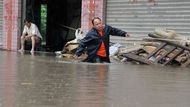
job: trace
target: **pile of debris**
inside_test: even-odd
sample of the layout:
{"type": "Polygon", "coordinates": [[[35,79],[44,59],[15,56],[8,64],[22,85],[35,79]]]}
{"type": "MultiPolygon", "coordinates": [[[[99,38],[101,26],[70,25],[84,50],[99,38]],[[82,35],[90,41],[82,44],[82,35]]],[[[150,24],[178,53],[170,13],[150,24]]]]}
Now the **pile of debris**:
{"type": "Polygon", "coordinates": [[[152,33],[148,34],[148,37],[143,39],[144,43],[143,44],[142,43],[140,48],[131,50],[132,51],[125,52],[121,52],[117,54],[117,58],[121,60],[123,62],[133,62],[141,64],[154,65],[159,65],[163,66],[168,65],[175,65],[183,67],[190,65],[190,50],[189,43],[190,43],[188,38],[181,37],[177,35],[175,31],[159,29],[156,29],[154,33],[152,33]]]}
{"type": "MultiPolygon", "coordinates": [[[[65,46],[64,46],[62,51],[56,51],[55,53],[58,58],[66,58],[73,59],[74,57],[74,55],[79,45],[80,40],[83,38],[84,38],[83,32],[82,32],[81,28],[77,28],[79,29],[76,29],[75,34],[76,39],[75,37],[75,39],[68,42],[67,42],[65,46]]],[[[83,54],[79,57],[79,60],[84,60],[88,57],[87,56],[85,53],[83,54]]]]}
{"type": "MultiPolygon", "coordinates": [[[[175,65],[183,67],[190,65],[190,42],[189,38],[183,36],[179,36],[175,31],[164,29],[155,29],[154,33],[149,33],[147,37],[143,38],[141,42],[139,45],[129,46],[123,46],[117,43],[110,43],[110,58],[118,61],[124,63],[134,63],[152,65],[159,65],[163,66],[168,65],[175,65]]],[[[73,59],[74,54],[79,44],[79,42],[76,38],[75,40],[68,42],[65,46],[63,50],[64,51],[60,51],[56,52],[57,56],[60,57],[68,58],[73,59]]],[[[85,53],[79,59],[84,60],[87,56],[85,53]]]]}

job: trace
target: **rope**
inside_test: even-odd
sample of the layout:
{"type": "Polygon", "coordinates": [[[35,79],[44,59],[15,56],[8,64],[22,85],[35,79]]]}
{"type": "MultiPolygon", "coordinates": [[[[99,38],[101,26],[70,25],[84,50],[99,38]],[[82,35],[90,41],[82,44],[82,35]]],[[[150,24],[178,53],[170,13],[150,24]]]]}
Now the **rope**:
{"type": "Polygon", "coordinates": [[[59,24],[59,26],[72,30],[76,31],[78,29],[64,25],[59,24]]]}

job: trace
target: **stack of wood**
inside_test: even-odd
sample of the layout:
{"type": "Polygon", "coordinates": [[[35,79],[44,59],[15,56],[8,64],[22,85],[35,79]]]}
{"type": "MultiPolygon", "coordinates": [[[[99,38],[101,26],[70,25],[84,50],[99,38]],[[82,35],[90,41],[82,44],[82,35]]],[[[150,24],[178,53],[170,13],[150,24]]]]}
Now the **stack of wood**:
{"type": "Polygon", "coordinates": [[[148,34],[149,37],[142,39],[145,41],[149,43],[150,44],[144,44],[143,47],[136,50],[130,51],[132,52],[125,53],[119,56],[126,58],[127,61],[130,62],[136,62],[142,64],[155,65],[159,65],[163,66],[168,65],[175,65],[183,67],[190,65],[190,51],[189,42],[188,40],[184,40],[177,37],[175,31],[170,31],[158,30],[158,29],[153,33],[148,34]]]}

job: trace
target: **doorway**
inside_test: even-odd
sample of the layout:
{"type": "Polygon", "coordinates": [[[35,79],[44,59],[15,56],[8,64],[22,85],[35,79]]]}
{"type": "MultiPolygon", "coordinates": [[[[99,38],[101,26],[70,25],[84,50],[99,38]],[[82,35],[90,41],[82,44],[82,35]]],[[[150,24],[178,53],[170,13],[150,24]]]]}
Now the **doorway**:
{"type": "Polygon", "coordinates": [[[52,51],[52,52],[56,51],[60,51],[66,43],[67,42],[73,39],[75,39],[75,30],[73,30],[81,27],[81,4],[82,0],[26,0],[26,7],[24,12],[26,18],[27,17],[31,17],[36,25],[38,26],[41,33],[43,37],[43,43],[45,52],[46,51],[52,51]]]}

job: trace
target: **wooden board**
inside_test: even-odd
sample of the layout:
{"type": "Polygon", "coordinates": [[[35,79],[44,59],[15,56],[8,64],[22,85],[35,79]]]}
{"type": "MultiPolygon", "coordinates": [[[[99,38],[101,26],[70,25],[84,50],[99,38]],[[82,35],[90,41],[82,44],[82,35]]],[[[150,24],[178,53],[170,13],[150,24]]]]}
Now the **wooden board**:
{"type": "Polygon", "coordinates": [[[131,59],[137,62],[139,62],[143,64],[148,64],[146,65],[154,64],[149,61],[137,55],[131,53],[127,53],[122,56],[125,56],[127,58],[131,59]]]}

